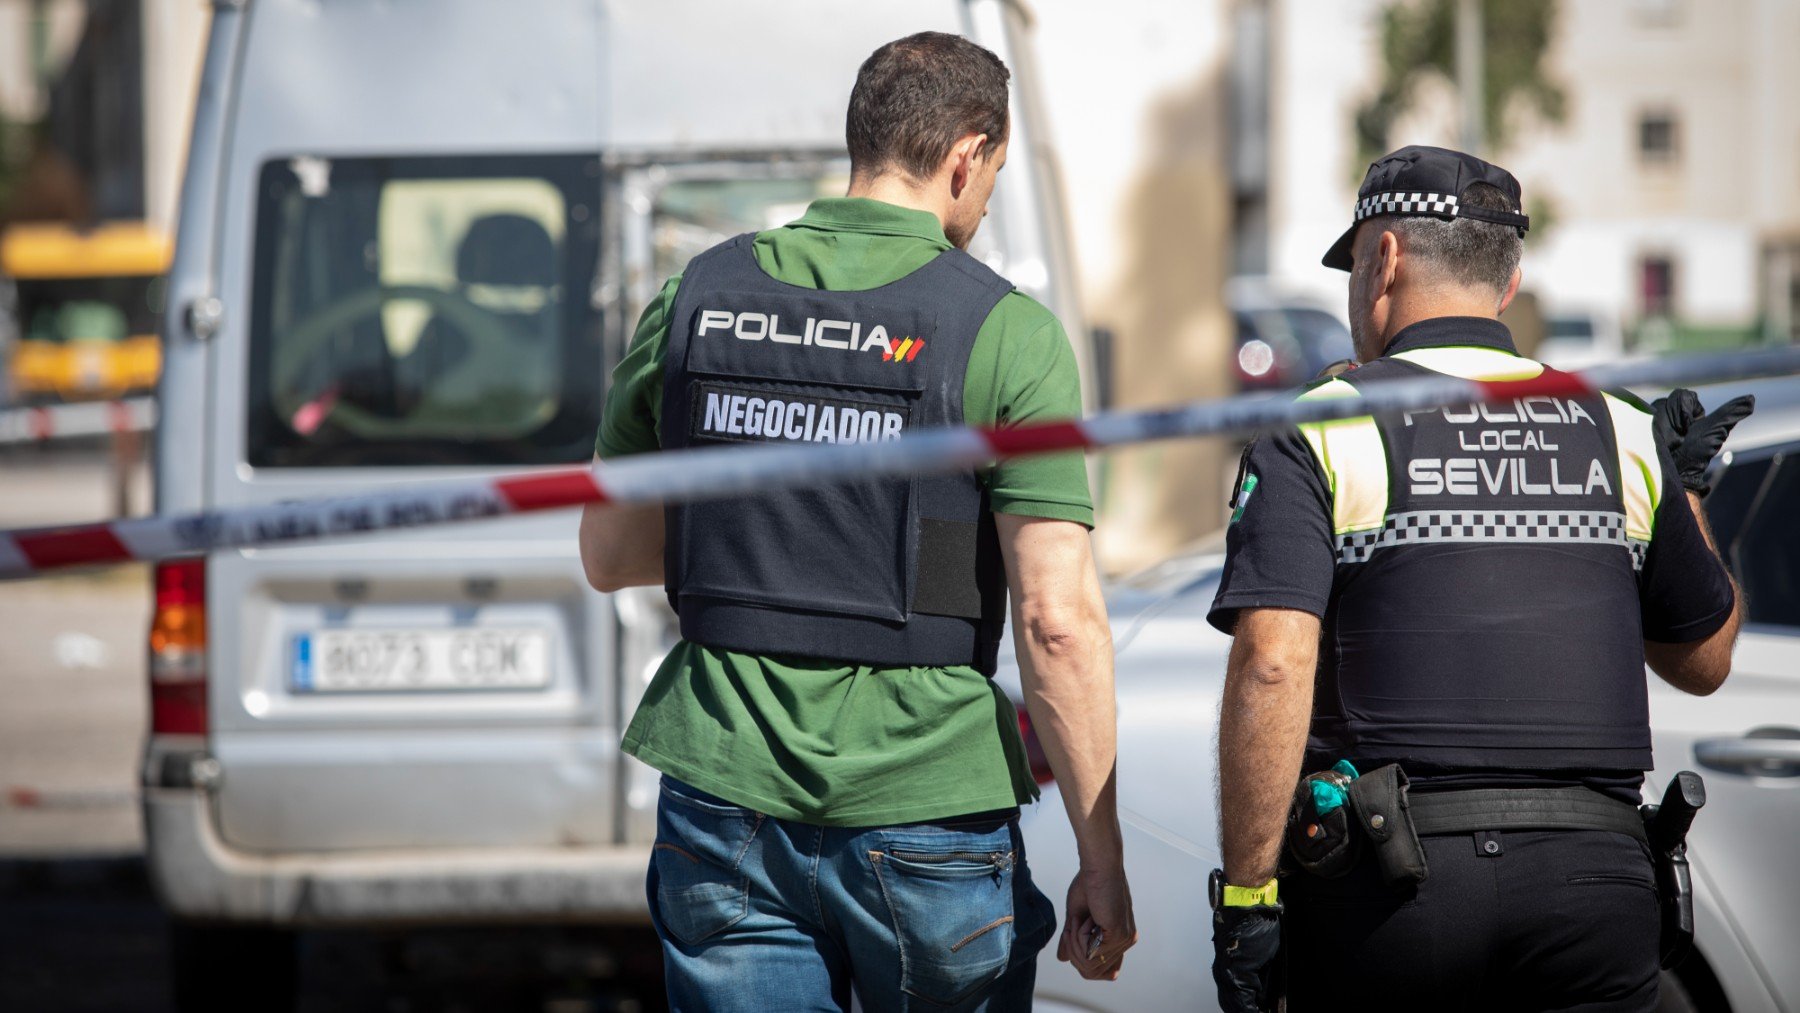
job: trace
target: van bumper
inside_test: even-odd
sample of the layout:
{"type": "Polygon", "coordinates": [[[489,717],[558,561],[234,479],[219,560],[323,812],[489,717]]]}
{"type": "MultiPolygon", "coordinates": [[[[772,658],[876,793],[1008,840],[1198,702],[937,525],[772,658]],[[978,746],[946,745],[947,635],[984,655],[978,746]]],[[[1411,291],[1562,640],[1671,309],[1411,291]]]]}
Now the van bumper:
{"type": "Polygon", "coordinates": [[[434,922],[555,921],[648,925],[645,879],[650,857],[650,845],[585,848],[532,847],[467,849],[400,849],[343,853],[319,852],[266,855],[235,850],[218,836],[205,789],[145,787],[143,801],[146,858],[151,882],[169,912],[183,918],[296,926],[434,922]]]}

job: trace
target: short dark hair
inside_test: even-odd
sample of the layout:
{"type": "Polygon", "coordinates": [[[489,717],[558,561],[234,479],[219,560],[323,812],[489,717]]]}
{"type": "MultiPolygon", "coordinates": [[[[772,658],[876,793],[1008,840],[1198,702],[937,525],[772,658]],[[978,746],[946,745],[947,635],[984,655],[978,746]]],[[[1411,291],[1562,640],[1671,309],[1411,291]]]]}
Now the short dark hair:
{"type": "Polygon", "coordinates": [[[957,140],[969,134],[987,134],[990,151],[1008,137],[1008,69],[994,53],[958,35],[925,31],[881,46],[862,63],[849,103],[845,132],[854,174],[866,175],[898,168],[919,179],[932,176],[957,140]]]}
{"type": "MultiPolygon", "coordinates": [[[[1424,216],[1385,216],[1381,227],[1398,235],[1407,253],[1423,262],[1450,281],[1469,286],[1486,286],[1504,292],[1522,257],[1522,238],[1516,227],[1462,217],[1447,219],[1424,216]]],[[[1520,210],[1504,192],[1488,183],[1471,183],[1459,199],[1460,206],[1515,212],[1520,210]]]]}

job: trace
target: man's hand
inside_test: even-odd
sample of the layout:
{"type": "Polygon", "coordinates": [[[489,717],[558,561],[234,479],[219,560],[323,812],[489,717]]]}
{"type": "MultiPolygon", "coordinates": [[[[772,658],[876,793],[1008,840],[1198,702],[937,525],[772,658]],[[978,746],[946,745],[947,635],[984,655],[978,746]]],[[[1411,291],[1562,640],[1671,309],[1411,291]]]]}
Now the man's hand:
{"type": "Polygon", "coordinates": [[[1134,944],[1137,938],[1129,889],[1122,865],[1107,869],[1081,868],[1070,885],[1065,906],[1065,927],[1058,942],[1057,955],[1059,960],[1072,963],[1083,978],[1091,980],[1117,980],[1122,966],[1124,952],[1134,944]]]}
{"type": "Polygon", "coordinates": [[[1116,808],[1116,720],[1110,631],[1086,528],[1074,522],[998,514],[996,518],[1010,591],[1015,641],[1026,708],[1057,780],[1079,851],[1080,871],[1070,889],[1058,955],[1089,978],[1116,978],[1121,954],[1136,942],[1116,808]]]}
{"type": "Polygon", "coordinates": [[[1683,486],[1703,497],[1710,491],[1706,475],[1707,470],[1733,428],[1754,411],[1754,395],[1745,395],[1731,400],[1707,415],[1696,393],[1692,390],[1678,388],[1652,404],[1654,434],[1656,439],[1669,450],[1683,486]]]}
{"type": "Polygon", "coordinates": [[[1222,907],[1214,912],[1214,961],[1212,969],[1221,1008],[1225,1013],[1262,1013],[1275,1008],[1277,961],[1281,941],[1280,922],[1281,906],[1222,907]]]}

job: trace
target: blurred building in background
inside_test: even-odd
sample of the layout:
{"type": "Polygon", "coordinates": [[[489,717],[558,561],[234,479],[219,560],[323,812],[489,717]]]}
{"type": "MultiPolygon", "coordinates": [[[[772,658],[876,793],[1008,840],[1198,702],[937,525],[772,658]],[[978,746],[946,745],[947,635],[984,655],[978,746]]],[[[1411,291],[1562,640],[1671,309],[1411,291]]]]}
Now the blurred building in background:
{"type": "MultiPolygon", "coordinates": [[[[1033,3],[1041,89],[1060,163],[1088,324],[1111,339],[1099,345],[1107,368],[1088,381],[1103,386],[1100,401],[1125,409],[1235,393],[1230,365],[1233,331],[1223,292],[1234,271],[1231,87],[1234,6],[1226,0],[1142,0],[1128,5],[1033,3]]],[[[1096,536],[1103,566],[1114,571],[1146,564],[1221,527],[1234,453],[1227,439],[1169,441],[1097,455],[1095,491],[1101,516],[1096,536]]]]}
{"type": "Polygon", "coordinates": [[[143,220],[166,232],[172,226],[209,7],[198,0],[0,0],[0,221],[67,221],[85,225],[108,220],[143,220]]]}
{"type": "Polygon", "coordinates": [[[1554,217],[1543,242],[1528,245],[1535,288],[1551,303],[1593,306],[1618,313],[1628,329],[1652,347],[1738,344],[1765,338],[1792,341],[1800,233],[1800,65],[1792,54],[1800,36],[1800,7],[1789,0],[1566,0],[1560,6],[1551,65],[1570,96],[1566,119],[1560,129],[1533,131],[1504,154],[1526,185],[1547,197],[1554,217]]]}
{"type": "MultiPolygon", "coordinates": [[[[1800,103],[1800,69],[1790,52],[1800,33],[1800,6],[1785,0],[1592,0],[1532,3],[1486,0],[1478,5],[1487,43],[1489,89],[1518,79],[1516,37],[1539,18],[1548,41],[1532,82],[1555,93],[1547,116],[1527,87],[1500,104],[1484,154],[1519,175],[1535,225],[1526,245],[1525,284],[1551,318],[1584,317],[1646,351],[1794,339],[1800,256],[1800,103]]],[[[1346,222],[1371,148],[1359,144],[1358,121],[1395,71],[1383,59],[1397,47],[1453,66],[1452,37],[1428,22],[1454,16],[1455,0],[1245,0],[1245,7],[1268,11],[1268,263],[1271,274],[1341,299],[1341,276],[1319,269],[1318,256],[1346,222]],[[1388,30],[1396,10],[1409,17],[1418,39],[1388,30]]],[[[1413,143],[1459,147],[1461,121],[1455,77],[1427,70],[1410,79],[1386,135],[1386,150],[1413,143]]]]}

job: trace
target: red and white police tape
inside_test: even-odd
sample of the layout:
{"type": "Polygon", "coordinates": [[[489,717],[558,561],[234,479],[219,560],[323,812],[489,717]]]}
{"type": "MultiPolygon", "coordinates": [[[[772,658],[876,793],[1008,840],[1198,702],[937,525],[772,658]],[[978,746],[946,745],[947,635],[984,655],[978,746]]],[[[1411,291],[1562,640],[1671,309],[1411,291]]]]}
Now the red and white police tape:
{"type": "Polygon", "coordinates": [[[71,403],[24,408],[0,409],[0,445],[43,441],[74,437],[149,430],[156,425],[157,405],[154,398],[139,397],[121,400],[71,403]]]}
{"type": "Polygon", "coordinates": [[[1800,372],[1800,346],[1747,352],[1708,354],[1602,366],[1579,373],[1547,372],[1536,378],[1513,381],[1476,381],[1437,375],[1373,385],[1359,396],[1300,401],[1281,394],[1197,402],[1160,409],[1103,413],[1088,419],[991,429],[947,428],[921,431],[883,442],[834,444],[758,444],[703,448],[623,458],[603,465],[472,479],[419,482],[391,491],[62,527],[0,531],[0,579],[60,568],[143,560],[436,524],[600,502],[647,504],[694,501],[822,482],[898,474],[958,471],[1023,454],[1111,447],[1172,438],[1255,430],[1369,414],[1541,396],[1573,396],[1628,386],[1657,387],[1800,372]]]}

